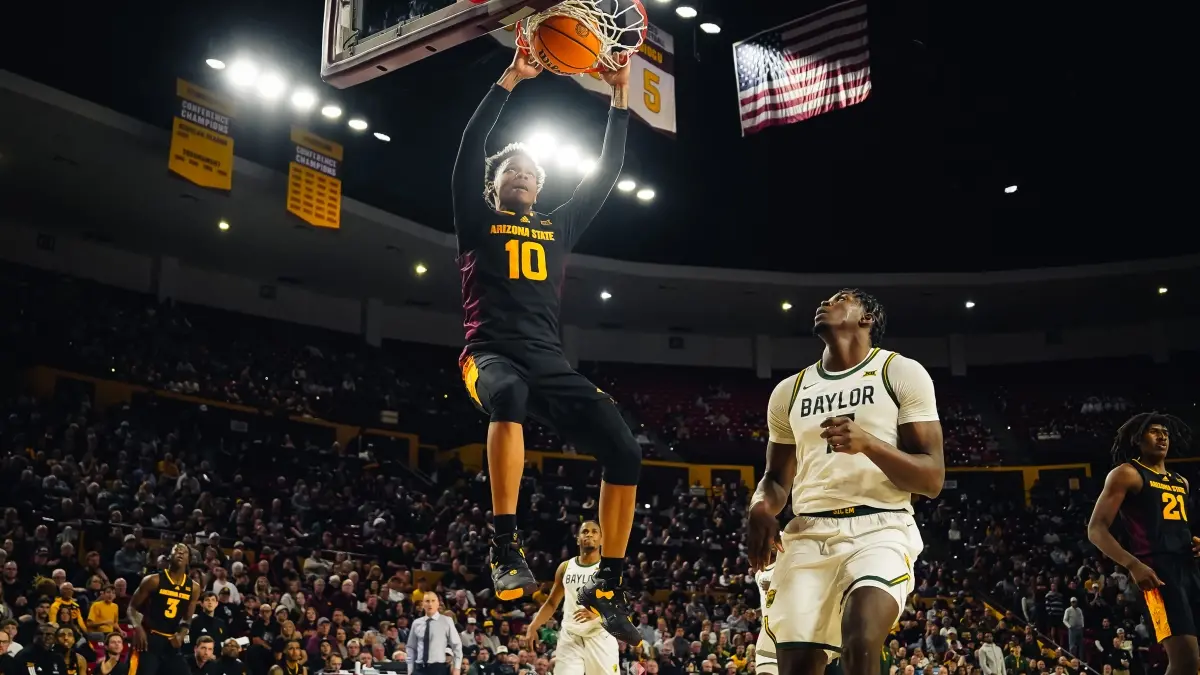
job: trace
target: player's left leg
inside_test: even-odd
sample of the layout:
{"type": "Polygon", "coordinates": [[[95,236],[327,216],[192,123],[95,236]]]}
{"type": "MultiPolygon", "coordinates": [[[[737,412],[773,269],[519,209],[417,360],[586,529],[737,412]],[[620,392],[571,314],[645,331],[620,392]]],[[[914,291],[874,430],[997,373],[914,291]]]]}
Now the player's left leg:
{"type": "Polygon", "coordinates": [[[841,667],[844,675],[880,675],[880,659],[887,637],[901,614],[905,599],[914,589],[913,562],[924,546],[911,515],[900,512],[884,512],[845,519],[843,533],[846,540],[856,549],[847,559],[842,571],[840,587],[844,598],[840,620],[841,628],[841,667]]]}
{"type": "Polygon", "coordinates": [[[538,408],[539,417],[545,417],[566,441],[575,445],[579,450],[596,458],[603,470],[599,504],[599,517],[602,533],[601,562],[594,579],[580,590],[578,601],[599,614],[607,631],[619,639],[635,645],[642,639],[630,619],[628,601],[622,588],[624,560],[635,513],[637,488],[641,466],[641,450],[613,400],[585,377],[570,369],[564,361],[560,367],[548,367],[539,371],[530,408],[538,408]]]}
{"type": "Polygon", "coordinates": [[[620,671],[619,650],[616,638],[606,633],[582,638],[584,648],[584,675],[612,675],[620,671]]]}

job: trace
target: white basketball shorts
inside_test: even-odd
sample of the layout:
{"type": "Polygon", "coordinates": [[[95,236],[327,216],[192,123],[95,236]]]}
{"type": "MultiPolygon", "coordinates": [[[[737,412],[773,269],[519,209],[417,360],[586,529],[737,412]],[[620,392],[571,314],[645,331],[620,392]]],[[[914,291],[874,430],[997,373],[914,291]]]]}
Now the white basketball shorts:
{"type": "MultiPolygon", "coordinates": [[[[924,546],[913,517],[905,512],[874,512],[869,514],[846,517],[822,517],[798,516],[788,523],[783,536],[784,551],[779,555],[767,595],[763,630],[775,644],[776,649],[799,648],[824,648],[833,658],[841,651],[841,617],[846,597],[857,587],[875,587],[887,591],[896,601],[898,619],[908,597],[914,591],[913,564],[924,546]]],[[[860,513],[866,507],[856,507],[860,513]]]]}
{"type": "Polygon", "coordinates": [[[616,675],[619,670],[619,656],[617,639],[602,630],[595,635],[579,636],[564,630],[560,632],[555,654],[554,675],[616,675]]]}

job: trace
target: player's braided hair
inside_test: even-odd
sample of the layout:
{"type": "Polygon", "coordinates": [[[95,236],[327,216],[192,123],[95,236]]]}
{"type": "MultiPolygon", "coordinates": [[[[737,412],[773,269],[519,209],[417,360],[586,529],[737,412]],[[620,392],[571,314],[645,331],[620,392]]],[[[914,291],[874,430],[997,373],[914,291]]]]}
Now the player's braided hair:
{"type": "Polygon", "coordinates": [[[537,188],[539,192],[543,188],[546,176],[545,171],[533,155],[527,146],[521,143],[510,143],[501,150],[485,159],[484,198],[490,204],[499,206],[496,184],[496,174],[506,161],[513,157],[522,155],[529,158],[537,168],[537,188]]]}
{"type": "Polygon", "coordinates": [[[881,302],[871,294],[857,288],[844,288],[839,291],[840,294],[845,294],[854,296],[861,306],[864,314],[870,314],[874,320],[870,333],[872,346],[879,346],[886,332],[887,318],[886,310],[881,302]]]}
{"type": "Polygon", "coordinates": [[[1191,438],[1191,428],[1177,416],[1154,411],[1135,414],[1118,428],[1111,450],[1114,465],[1118,465],[1138,457],[1137,449],[1143,436],[1151,425],[1158,424],[1166,428],[1170,435],[1172,448],[1177,447],[1184,451],[1189,447],[1191,438]]]}

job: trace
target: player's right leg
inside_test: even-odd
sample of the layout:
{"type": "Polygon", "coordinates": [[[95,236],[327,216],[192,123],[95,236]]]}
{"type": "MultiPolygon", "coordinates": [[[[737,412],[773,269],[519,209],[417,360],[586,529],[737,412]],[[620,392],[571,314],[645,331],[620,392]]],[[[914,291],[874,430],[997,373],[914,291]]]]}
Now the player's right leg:
{"type": "Polygon", "coordinates": [[[564,630],[559,632],[559,639],[555,652],[554,675],[594,675],[586,671],[583,638],[564,630]]]}
{"type": "MultiPolygon", "coordinates": [[[[582,639],[584,650],[584,669],[585,675],[610,675],[619,672],[619,648],[617,639],[606,633],[600,633],[582,639]]],[[[559,675],[556,670],[554,675],[559,675]]]]}
{"type": "Polygon", "coordinates": [[[785,535],[784,551],[779,554],[768,593],[762,630],[774,644],[780,675],[823,675],[831,654],[839,654],[841,646],[841,632],[838,618],[840,599],[837,584],[842,558],[828,555],[824,541],[839,532],[827,519],[798,519],[794,522],[803,526],[803,536],[785,535]]]}
{"type": "Polygon", "coordinates": [[[534,594],[537,582],[526,561],[518,530],[516,513],[525,457],[523,426],[526,416],[529,389],[523,371],[511,360],[495,354],[473,354],[464,356],[460,363],[467,390],[475,404],[488,415],[490,420],[486,444],[489,480],[493,505],[494,532],[489,553],[489,563],[496,596],[503,601],[512,601],[534,594]]]}

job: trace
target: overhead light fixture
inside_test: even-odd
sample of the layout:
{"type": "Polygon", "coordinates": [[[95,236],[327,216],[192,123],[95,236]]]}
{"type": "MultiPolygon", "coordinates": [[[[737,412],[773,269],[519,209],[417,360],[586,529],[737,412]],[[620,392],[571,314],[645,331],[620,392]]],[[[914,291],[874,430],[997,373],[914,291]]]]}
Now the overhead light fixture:
{"type": "Polygon", "coordinates": [[[359,118],[353,118],[348,121],[348,126],[352,129],[358,131],[363,131],[367,129],[368,125],[366,121],[359,118]]]}
{"type": "Polygon", "coordinates": [[[785,312],[790,311],[793,307],[792,303],[787,301],[783,301],[781,305],[781,309],[785,312]]]}
{"type": "Polygon", "coordinates": [[[592,158],[585,158],[578,161],[577,167],[580,172],[585,175],[589,174],[596,168],[596,160],[592,158]]]}
{"type": "Polygon", "coordinates": [[[221,220],[218,224],[218,229],[222,231],[227,231],[230,229],[230,225],[226,220],[221,220]]]}
{"type": "Polygon", "coordinates": [[[699,28],[704,32],[708,34],[716,34],[720,33],[721,29],[719,25],[715,23],[711,22],[704,22],[699,25],[699,28]]]}
{"type": "Polygon", "coordinates": [[[285,88],[285,84],[282,78],[278,74],[266,74],[257,80],[257,89],[260,96],[265,99],[270,100],[275,100],[281,96],[285,88]]]}
{"type": "Polygon", "coordinates": [[[684,4],[676,7],[676,14],[682,18],[686,19],[690,19],[694,18],[698,15],[698,11],[692,6],[684,4]]]}
{"type": "Polygon", "coordinates": [[[969,300],[965,302],[965,306],[967,309],[971,309],[975,307],[976,305],[977,304],[973,301],[969,300]]]}
{"type": "Polygon", "coordinates": [[[1007,194],[1012,194],[1018,191],[1018,185],[1012,185],[1005,187],[1004,192],[1007,194]]]}
{"type": "Polygon", "coordinates": [[[335,105],[326,105],[321,110],[321,114],[327,118],[336,119],[342,115],[342,109],[335,105]]]}
{"type": "Polygon", "coordinates": [[[636,183],[631,179],[621,179],[617,184],[617,189],[624,192],[628,192],[633,191],[636,187],[636,183]]]}
{"type": "Polygon", "coordinates": [[[392,138],[388,135],[380,132],[374,132],[374,137],[379,140],[385,142],[390,142],[392,138]]]}
{"type": "Polygon", "coordinates": [[[561,165],[566,168],[571,168],[577,166],[580,161],[580,154],[578,149],[574,146],[566,146],[558,150],[558,160],[561,165]]]}
{"type": "Polygon", "coordinates": [[[557,147],[557,143],[556,138],[552,134],[545,132],[537,132],[530,136],[529,140],[525,143],[530,153],[534,155],[534,159],[538,160],[553,153],[557,147]]]}
{"type": "Polygon", "coordinates": [[[415,273],[419,276],[426,274],[428,272],[428,268],[422,263],[417,263],[414,268],[415,273]]]}
{"type": "Polygon", "coordinates": [[[305,89],[295,91],[291,98],[292,104],[299,110],[306,111],[312,108],[316,103],[316,96],[312,91],[305,89]]]}
{"type": "Polygon", "coordinates": [[[229,71],[229,76],[231,81],[235,86],[242,87],[246,87],[254,84],[258,78],[258,70],[255,65],[247,61],[238,61],[233,64],[229,71]]]}
{"type": "Polygon", "coordinates": [[[644,201],[648,201],[652,200],[655,196],[655,191],[651,189],[647,188],[643,188],[637,192],[636,197],[640,200],[644,201]]]}
{"type": "Polygon", "coordinates": [[[606,290],[602,290],[600,294],[600,298],[604,301],[606,301],[612,298],[612,294],[606,290]]]}
{"type": "Polygon", "coordinates": [[[1159,295],[1163,295],[1168,293],[1168,288],[1164,286],[1160,286],[1157,290],[1159,295]]]}
{"type": "Polygon", "coordinates": [[[209,58],[204,62],[211,68],[217,70],[222,70],[226,68],[225,62],[219,59],[209,58]]]}

